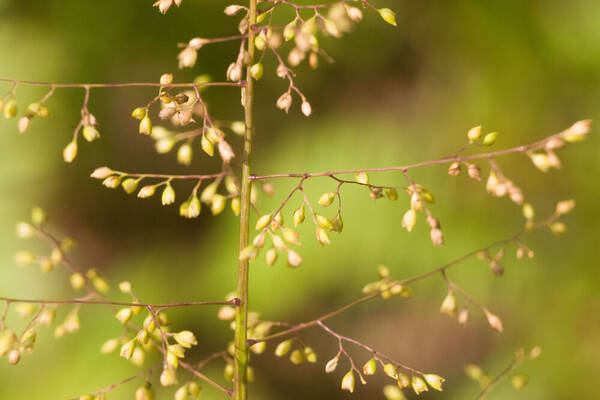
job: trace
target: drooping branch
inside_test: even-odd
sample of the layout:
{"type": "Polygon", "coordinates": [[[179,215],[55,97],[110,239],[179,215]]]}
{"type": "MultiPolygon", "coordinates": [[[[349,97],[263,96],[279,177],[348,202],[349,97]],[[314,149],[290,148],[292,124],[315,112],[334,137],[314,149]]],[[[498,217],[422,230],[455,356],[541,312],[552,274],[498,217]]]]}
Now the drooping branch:
{"type": "Polygon", "coordinates": [[[79,299],[57,300],[50,300],[42,299],[38,300],[34,299],[20,299],[16,298],[0,297],[0,301],[4,301],[10,303],[25,303],[47,305],[77,304],[88,305],[108,305],[134,307],[151,307],[159,309],[166,309],[171,308],[193,306],[226,305],[236,306],[240,304],[240,300],[236,298],[230,301],[222,301],[190,302],[175,302],[152,304],[137,302],[124,302],[104,300],[91,300],[79,299]]]}

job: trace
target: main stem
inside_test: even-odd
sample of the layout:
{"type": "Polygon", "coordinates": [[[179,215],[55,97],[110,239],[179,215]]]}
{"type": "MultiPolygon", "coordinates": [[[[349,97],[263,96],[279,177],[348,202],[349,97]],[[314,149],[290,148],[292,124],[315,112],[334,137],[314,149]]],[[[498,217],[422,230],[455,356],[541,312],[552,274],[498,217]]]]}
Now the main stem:
{"type": "MultiPolygon", "coordinates": [[[[241,206],[240,217],[239,254],[249,245],[249,227],[251,184],[250,176],[251,170],[252,140],[254,132],[253,106],[254,100],[254,83],[250,68],[253,63],[255,50],[254,41],[255,34],[253,29],[256,24],[257,0],[250,0],[250,4],[248,16],[249,28],[249,33],[247,45],[250,63],[249,61],[246,71],[246,81],[244,102],[246,128],[244,142],[241,188],[241,206]]],[[[248,385],[247,374],[249,357],[248,356],[247,326],[248,306],[248,275],[249,263],[248,258],[239,259],[238,272],[238,280],[237,295],[241,299],[241,303],[237,308],[235,328],[235,351],[234,400],[248,400],[248,385]]]]}

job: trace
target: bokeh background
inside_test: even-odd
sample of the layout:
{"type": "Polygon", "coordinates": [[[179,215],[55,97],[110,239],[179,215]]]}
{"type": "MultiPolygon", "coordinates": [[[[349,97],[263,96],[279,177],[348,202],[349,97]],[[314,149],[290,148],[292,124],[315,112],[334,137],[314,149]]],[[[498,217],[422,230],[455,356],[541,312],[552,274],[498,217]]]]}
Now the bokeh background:
{"type": "MultiPolygon", "coordinates": [[[[497,148],[532,142],[587,117],[600,121],[600,3],[594,0],[393,1],[375,0],[376,4],[397,10],[398,28],[392,28],[371,11],[344,39],[322,38],[322,45],[336,61],[312,71],[305,64],[296,69],[296,82],[314,106],[311,119],[300,115],[297,101],[288,117],[273,106],[287,86],[273,74],[274,57],[266,56],[266,74],[258,85],[255,172],[297,172],[395,165],[446,156],[465,144],[468,128],[482,123],[485,131],[500,131],[497,148]]],[[[330,321],[331,326],[421,370],[436,372],[447,378],[444,393],[425,393],[423,399],[474,399],[479,387],[462,372],[467,363],[477,363],[490,373],[498,373],[520,347],[542,346],[542,357],[520,368],[532,381],[519,393],[505,380],[488,399],[596,399],[600,352],[600,275],[598,271],[599,188],[598,137],[593,133],[588,140],[559,152],[565,168],[543,175],[525,157],[512,155],[498,160],[508,176],[521,186],[540,216],[551,213],[558,199],[576,198],[578,207],[566,218],[568,232],[560,238],[541,230],[523,240],[536,251],[535,259],[517,261],[512,250],[505,258],[505,275],[496,279],[483,262],[472,260],[452,270],[449,276],[504,319],[505,333],[491,331],[481,314],[474,312],[466,329],[437,311],[447,290],[439,277],[415,284],[412,300],[371,301],[330,321]]],[[[178,217],[176,207],[161,207],[158,199],[143,200],[104,188],[88,174],[101,164],[132,172],[199,173],[217,168],[198,151],[191,167],[177,166],[174,154],[156,155],[151,139],[138,135],[130,111],[154,95],[154,89],[93,89],[90,108],[100,122],[101,139],[92,145],[82,144],[73,166],[62,162],[61,153],[79,119],[83,90],[60,90],[49,100],[52,118],[34,121],[27,134],[17,135],[16,120],[0,120],[0,293],[4,296],[35,298],[71,298],[67,272],[59,269],[48,274],[14,265],[14,253],[19,249],[42,250],[41,245],[14,239],[14,223],[27,217],[35,204],[47,210],[53,230],[76,237],[80,245],[73,258],[81,265],[98,268],[114,284],[110,298],[124,298],[115,287],[120,280],[134,281],[136,293],[146,302],[220,299],[235,287],[237,222],[232,213],[189,221],[178,217]]],[[[376,279],[375,266],[385,263],[398,279],[423,272],[519,230],[523,223],[520,210],[506,199],[491,198],[482,185],[463,176],[451,178],[442,166],[415,171],[412,176],[437,196],[433,210],[443,224],[447,245],[432,249],[423,220],[411,235],[399,226],[408,201],[371,200],[365,192],[354,187],[344,188],[345,232],[324,249],[316,243],[308,226],[301,228],[303,267],[293,271],[281,262],[270,269],[261,258],[251,268],[251,308],[262,312],[265,319],[295,322],[311,319],[358,296],[364,283],[376,279]]],[[[221,81],[236,52],[236,43],[202,48],[196,69],[176,72],[177,44],[195,36],[211,37],[235,33],[234,20],[223,15],[224,2],[188,0],[164,17],[151,7],[152,0],[0,0],[0,77],[58,82],[156,81],[163,72],[175,72],[180,83],[206,72],[221,81]]],[[[116,355],[100,356],[99,345],[122,332],[117,322],[102,307],[82,309],[82,331],[57,341],[49,328],[41,330],[35,351],[15,367],[0,359],[0,399],[65,399],[91,392],[135,373],[138,369],[116,355]]],[[[268,353],[253,358],[257,379],[251,388],[253,399],[382,399],[381,386],[388,381],[379,376],[352,396],[338,389],[346,365],[326,376],[322,366],[336,351],[336,341],[315,328],[301,335],[319,352],[319,365],[295,366],[268,353]]],[[[174,328],[193,328],[200,342],[198,358],[222,349],[231,336],[227,323],[214,319],[216,309],[201,308],[173,311],[174,328]]],[[[220,119],[241,119],[237,90],[225,88],[205,92],[213,115],[220,119]]],[[[275,181],[275,198],[261,197],[261,210],[268,211],[285,197],[293,182],[275,181]]],[[[17,93],[21,107],[45,94],[45,89],[20,87],[17,93]]],[[[333,189],[332,181],[315,180],[305,184],[314,201],[324,191],[333,189]]],[[[111,399],[132,399],[137,382],[111,392],[111,399]]],[[[375,183],[403,183],[401,175],[392,173],[371,176],[375,183]]],[[[206,370],[224,383],[219,362],[206,370]]],[[[204,399],[221,399],[222,395],[205,386],[204,399]]],[[[7,322],[17,329],[24,324],[13,312],[7,322]]],[[[349,347],[359,362],[369,357],[362,350],[349,347]]],[[[172,398],[168,392],[160,392],[159,398],[172,398]]],[[[180,200],[188,188],[180,185],[180,200]]]]}

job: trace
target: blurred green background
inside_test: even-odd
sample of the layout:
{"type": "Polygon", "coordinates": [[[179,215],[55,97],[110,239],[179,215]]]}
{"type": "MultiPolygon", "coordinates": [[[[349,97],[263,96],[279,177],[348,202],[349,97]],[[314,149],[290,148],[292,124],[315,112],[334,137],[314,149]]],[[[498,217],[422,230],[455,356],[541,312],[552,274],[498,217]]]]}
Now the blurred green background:
{"type": "MultiPolygon", "coordinates": [[[[373,0],[398,12],[398,28],[392,28],[371,11],[343,40],[324,38],[320,43],[336,61],[312,71],[304,64],[296,69],[296,82],[314,107],[311,119],[300,116],[297,100],[288,116],[273,107],[287,84],[274,76],[274,58],[267,54],[265,77],[258,83],[255,173],[296,172],[395,165],[446,156],[465,144],[468,128],[482,123],[485,131],[499,131],[498,148],[528,143],[568,127],[574,121],[586,118],[600,120],[600,2],[593,0],[388,1],[373,0]]],[[[535,259],[517,261],[512,250],[505,258],[505,275],[496,279],[484,263],[474,259],[450,271],[450,277],[503,319],[506,331],[500,335],[490,329],[481,314],[474,312],[466,329],[438,312],[446,287],[438,276],[413,285],[413,300],[371,301],[330,321],[330,326],[418,369],[439,373],[447,378],[444,393],[423,393],[423,399],[474,399],[479,387],[464,376],[463,365],[477,362],[489,373],[499,373],[518,347],[542,346],[542,357],[518,369],[532,377],[529,386],[517,393],[505,380],[488,399],[596,399],[600,351],[600,278],[597,254],[599,189],[598,136],[592,133],[587,141],[559,151],[565,168],[543,175],[523,156],[510,156],[497,160],[542,216],[550,214],[558,200],[576,198],[578,207],[566,218],[568,233],[558,238],[543,230],[523,239],[536,251],[535,259]]],[[[47,209],[53,230],[76,237],[80,244],[73,258],[83,266],[99,268],[114,285],[109,298],[125,299],[114,286],[121,280],[131,280],[140,299],[149,302],[220,299],[235,287],[237,222],[229,210],[217,218],[206,216],[190,221],[177,216],[176,206],[161,207],[158,199],[143,200],[104,188],[88,174],[101,165],[132,172],[183,173],[213,172],[218,168],[198,151],[191,168],[176,165],[174,154],[156,155],[151,139],[138,135],[130,111],[152,98],[154,89],[93,89],[89,108],[99,120],[102,139],[90,146],[81,142],[75,165],[64,164],[60,153],[78,122],[83,90],[58,90],[48,103],[54,115],[46,120],[34,120],[27,134],[17,135],[16,120],[0,120],[0,295],[29,298],[72,298],[65,270],[43,274],[36,268],[18,268],[13,261],[16,250],[45,248],[14,239],[14,223],[27,217],[33,204],[47,209]]],[[[251,267],[251,309],[260,310],[264,319],[296,322],[311,319],[356,297],[364,283],[375,279],[375,266],[385,263],[399,279],[423,272],[519,230],[523,222],[519,209],[507,200],[486,195],[483,183],[447,176],[444,165],[414,171],[411,176],[437,195],[433,211],[443,224],[447,245],[432,249],[423,220],[410,235],[399,226],[408,201],[371,200],[362,189],[344,188],[344,233],[323,249],[313,238],[312,227],[301,228],[303,267],[293,271],[280,262],[271,269],[260,258],[251,267]]],[[[226,66],[235,59],[237,43],[209,46],[201,50],[194,70],[176,71],[177,44],[196,36],[212,37],[236,33],[234,20],[223,15],[224,2],[188,0],[164,17],[151,7],[152,0],[0,0],[0,77],[58,82],[156,81],[163,72],[175,72],[178,82],[186,82],[203,72],[223,81],[226,66]]],[[[65,399],[91,392],[134,374],[138,369],[116,355],[99,355],[100,344],[122,332],[117,322],[101,307],[83,308],[81,332],[56,341],[50,329],[42,329],[34,352],[15,367],[0,359],[0,399],[65,399]]],[[[319,365],[295,366],[268,353],[253,358],[257,378],[251,389],[253,399],[382,399],[381,386],[389,382],[379,375],[353,395],[338,390],[346,365],[325,376],[323,364],[336,353],[337,343],[316,328],[301,336],[319,352],[319,365]]],[[[198,358],[222,349],[231,336],[227,323],[214,320],[215,308],[177,310],[171,313],[175,328],[192,328],[199,338],[198,358]]],[[[242,119],[238,90],[225,88],[205,92],[213,118],[242,119]]],[[[263,213],[278,205],[294,182],[279,180],[274,199],[260,198],[263,213]]],[[[17,95],[21,108],[44,95],[45,88],[18,87],[17,95]]],[[[335,186],[326,179],[307,182],[306,187],[313,200],[335,186]]],[[[403,185],[400,174],[372,174],[374,183],[403,185]]],[[[110,399],[131,399],[137,383],[128,384],[109,394],[110,399]]],[[[218,362],[206,370],[222,382],[222,366],[218,362]]],[[[204,399],[220,399],[224,396],[205,386],[204,399]]],[[[361,349],[349,347],[359,363],[369,357],[361,349]]],[[[24,322],[12,312],[8,321],[15,329],[24,322]]],[[[295,198],[285,212],[286,219],[301,200],[295,198]]],[[[160,392],[159,398],[172,398],[170,392],[160,392]]],[[[188,188],[180,184],[179,200],[188,188]]]]}

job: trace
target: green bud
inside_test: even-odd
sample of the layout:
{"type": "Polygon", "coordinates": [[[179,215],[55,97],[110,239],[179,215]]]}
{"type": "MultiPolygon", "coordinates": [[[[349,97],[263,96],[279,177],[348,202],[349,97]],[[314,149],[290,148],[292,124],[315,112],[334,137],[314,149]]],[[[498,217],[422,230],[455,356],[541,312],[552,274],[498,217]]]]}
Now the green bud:
{"type": "Polygon", "coordinates": [[[225,196],[218,194],[217,194],[213,197],[211,205],[211,211],[213,215],[217,215],[221,213],[225,207],[226,205],[226,200],[225,196]]]}
{"type": "Polygon", "coordinates": [[[193,381],[188,383],[188,391],[190,395],[195,397],[199,396],[201,389],[201,387],[195,382],[193,381]]]}
{"type": "Polygon", "coordinates": [[[316,214],[316,220],[318,225],[322,228],[331,230],[333,227],[333,223],[326,217],[322,215],[318,214],[316,214]]]}
{"type": "Polygon", "coordinates": [[[205,187],[201,194],[200,199],[203,203],[207,204],[211,204],[213,196],[216,194],[218,187],[219,183],[218,181],[214,181],[214,182],[205,187]]]}
{"type": "Polygon", "coordinates": [[[411,382],[407,375],[403,373],[398,373],[397,382],[397,386],[400,388],[405,388],[409,387],[411,382]]]}
{"type": "Polygon", "coordinates": [[[297,26],[296,20],[295,20],[288,24],[284,27],[283,36],[285,41],[288,41],[294,38],[296,31],[296,24],[297,26]]]}
{"type": "Polygon", "coordinates": [[[442,384],[445,380],[445,379],[435,374],[424,374],[423,376],[428,384],[433,388],[438,391],[442,391],[442,384]]]}
{"type": "Polygon", "coordinates": [[[317,361],[317,355],[313,348],[307,346],[307,347],[304,348],[304,353],[306,360],[310,363],[316,363],[317,361]]]}
{"type": "Polygon", "coordinates": [[[335,193],[329,192],[330,193],[325,193],[322,195],[321,196],[318,202],[320,205],[325,207],[331,205],[333,201],[335,198],[335,193]]]}
{"type": "Polygon", "coordinates": [[[255,226],[256,230],[260,230],[264,229],[268,225],[271,220],[271,214],[265,214],[258,219],[255,226]]]}
{"type": "Polygon", "coordinates": [[[170,368],[165,368],[161,374],[160,377],[160,382],[163,387],[171,386],[177,383],[177,379],[176,372],[174,369],[170,368]]]}
{"type": "Polygon", "coordinates": [[[384,397],[388,400],[406,400],[406,398],[399,387],[392,385],[386,385],[383,389],[384,397]]]}
{"type": "Polygon", "coordinates": [[[428,387],[423,379],[415,375],[413,375],[411,380],[411,384],[414,392],[418,395],[423,392],[428,391],[428,387]]]}
{"type": "Polygon", "coordinates": [[[471,379],[476,381],[480,381],[484,376],[484,374],[482,370],[479,366],[472,364],[468,364],[470,365],[465,366],[465,372],[467,376],[471,379]]]}
{"type": "Polygon", "coordinates": [[[366,375],[374,375],[376,371],[377,365],[376,359],[372,358],[364,364],[362,370],[363,368],[363,373],[366,375]]]}
{"type": "Polygon", "coordinates": [[[39,227],[39,226],[43,225],[46,220],[46,216],[45,212],[41,208],[36,206],[32,209],[31,214],[31,220],[33,224],[34,225],[39,227]]]}
{"type": "Polygon", "coordinates": [[[233,380],[234,374],[234,367],[232,364],[228,363],[229,364],[226,364],[224,371],[224,376],[226,380],[231,381],[233,380]]]}
{"type": "Polygon", "coordinates": [[[85,284],[85,279],[82,274],[78,273],[75,273],[70,276],[70,283],[71,285],[74,290],[80,290],[85,284]]]}
{"type": "Polygon", "coordinates": [[[292,343],[292,339],[288,339],[278,344],[274,352],[275,356],[279,357],[283,357],[284,356],[290,351],[292,343]]]}
{"type": "Polygon", "coordinates": [[[3,113],[5,118],[7,119],[12,118],[16,116],[18,112],[18,106],[16,101],[14,98],[10,98],[5,104],[4,106],[3,113]]]}
{"type": "Polygon", "coordinates": [[[14,332],[9,329],[3,329],[0,333],[0,357],[3,357],[13,346],[17,342],[17,338],[14,332]]]}
{"type": "Polygon", "coordinates": [[[120,185],[122,178],[121,176],[117,175],[112,175],[114,176],[110,176],[103,180],[102,184],[106,187],[112,189],[116,188],[120,185]]]}
{"type": "Polygon", "coordinates": [[[131,319],[133,314],[131,308],[122,308],[117,312],[115,316],[122,324],[126,324],[131,319]]]}
{"type": "Polygon", "coordinates": [[[394,26],[398,26],[397,25],[395,14],[391,9],[387,8],[382,8],[377,10],[380,15],[384,21],[394,26]]]}
{"type": "Polygon", "coordinates": [[[142,119],[139,125],[139,133],[142,134],[146,135],[150,135],[152,130],[152,122],[148,115],[145,115],[142,119]]]}
{"type": "Polygon", "coordinates": [[[96,290],[102,293],[105,293],[109,291],[109,286],[105,279],[104,279],[100,277],[97,277],[92,280],[92,284],[96,290]]]}
{"type": "Polygon", "coordinates": [[[316,227],[316,237],[318,241],[321,245],[330,244],[331,242],[326,230],[320,227],[316,227]]]}
{"type": "Polygon", "coordinates": [[[187,386],[181,386],[181,387],[177,389],[174,395],[174,399],[177,400],[187,400],[188,396],[188,391],[187,386]]]}
{"type": "Polygon", "coordinates": [[[532,205],[528,203],[525,203],[523,206],[523,214],[527,220],[533,220],[535,213],[534,209],[532,205]]]}
{"type": "Polygon", "coordinates": [[[135,340],[132,339],[121,346],[120,351],[120,356],[128,360],[132,358],[133,352],[135,348],[135,340]]]}
{"type": "Polygon", "coordinates": [[[240,214],[241,208],[241,201],[239,197],[236,197],[232,199],[231,204],[231,208],[235,215],[237,216],[240,214]]]}
{"type": "Polygon", "coordinates": [[[230,124],[230,129],[236,134],[242,137],[245,133],[246,129],[245,123],[242,121],[235,121],[230,124]]]}
{"type": "Polygon", "coordinates": [[[132,113],[132,117],[136,119],[141,120],[147,116],[147,108],[143,107],[137,107],[139,108],[135,108],[132,113]]]}
{"type": "Polygon", "coordinates": [[[181,345],[186,348],[190,348],[194,345],[198,344],[197,340],[195,336],[192,332],[188,330],[184,330],[177,333],[173,336],[176,341],[181,345]]]}
{"type": "Polygon", "coordinates": [[[290,356],[290,360],[293,364],[298,365],[304,364],[305,360],[305,356],[303,352],[298,349],[296,349],[291,352],[290,356]]]}
{"type": "Polygon", "coordinates": [[[498,132],[493,132],[486,134],[483,139],[482,144],[486,146],[490,146],[494,144],[495,143],[498,136],[498,132]]]}
{"type": "Polygon", "coordinates": [[[384,373],[388,376],[393,379],[397,379],[398,375],[398,373],[395,366],[393,364],[389,363],[388,363],[384,365],[384,373]]]}
{"type": "Polygon", "coordinates": [[[252,77],[256,80],[260,80],[263,75],[264,69],[262,63],[259,62],[251,66],[250,70],[252,77]]]}
{"type": "Polygon", "coordinates": [[[526,375],[520,374],[516,374],[511,377],[511,383],[514,388],[518,390],[521,389],[526,386],[529,380],[529,379],[526,375]]]}
{"type": "Polygon", "coordinates": [[[103,343],[101,347],[100,352],[103,354],[108,354],[113,352],[118,348],[119,344],[119,340],[115,338],[111,339],[110,339],[103,343]]]}
{"type": "Polygon", "coordinates": [[[201,147],[203,151],[207,154],[212,157],[214,154],[214,144],[208,139],[206,135],[203,134],[201,137],[201,147]]]}
{"type": "Polygon", "coordinates": [[[88,142],[92,142],[100,137],[100,135],[96,127],[89,125],[87,125],[83,127],[82,133],[84,137],[88,142]]]}
{"type": "Polygon", "coordinates": [[[140,179],[128,178],[123,181],[121,185],[127,194],[131,194],[137,190],[140,179]]]}
{"type": "Polygon", "coordinates": [[[398,198],[398,193],[396,189],[392,188],[388,188],[386,189],[385,190],[385,195],[389,200],[396,201],[398,198]]]}
{"type": "Polygon", "coordinates": [[[154,393],[150,387],[149,388],[149,384],[147,384],[137,389],[135,393],[135,400],[154,400],[154,393]]]}
{"type": "Polygon", "coordinates": [[[341,389],[349,391],[351,393],[353,393],[355,385],[355,378],[352,370],[350,370],[343,378],[341,384],[341,389]]]}

